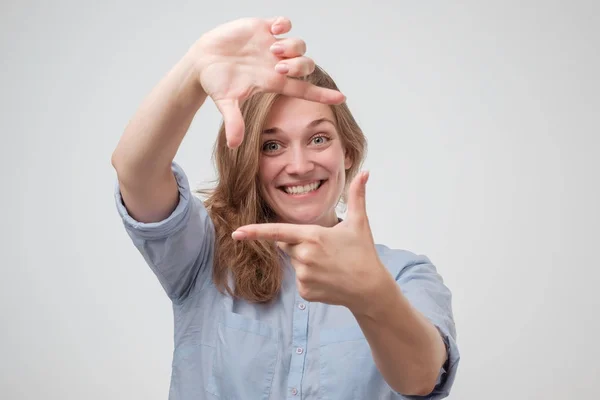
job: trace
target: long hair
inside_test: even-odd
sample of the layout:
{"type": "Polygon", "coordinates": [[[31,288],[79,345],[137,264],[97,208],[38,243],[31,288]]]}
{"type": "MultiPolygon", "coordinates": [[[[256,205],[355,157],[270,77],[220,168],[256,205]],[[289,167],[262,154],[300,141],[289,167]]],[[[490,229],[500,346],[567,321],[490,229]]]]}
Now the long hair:
{"type": "MultiPolygon", "coordinates": [[[[213,222],[216,236],[213,272],[213,281],[220,291],[253,303],[265,303],[277,296],[281,288],[283,273],[281,266],[281,254],[274,243],[267,241],[234,241],[230,234],[239,227],[248,224],[272,222],[276,221],[276,215],[262,197],[258,179],[261,137],[265,122],[272,105],[280,95],[269,93],[258,93],[247,99],[240,107],[245,124],[244,140],[238,148],[230,149],[227,145],[224,124],[221,124],[213,152],[213,159],[217,172],[216,186],[209,191],[200,191],[208,195],[205,205],[213,222]],[[233,289],[229,286],[229,274],[233,279],[233,289]]],[[[350,182],[360,169],[365,156],[367,144],[366,139],[346,104],[331,106],[342,144],[353,165],[346,172],[345,188],[340,200],[343,204],[347,198],[347,189],[350,182]]],[[[301,79],[318,86],[338,90],[334,80],[323,70],[318,65],[313,73],[301,79]]]]}

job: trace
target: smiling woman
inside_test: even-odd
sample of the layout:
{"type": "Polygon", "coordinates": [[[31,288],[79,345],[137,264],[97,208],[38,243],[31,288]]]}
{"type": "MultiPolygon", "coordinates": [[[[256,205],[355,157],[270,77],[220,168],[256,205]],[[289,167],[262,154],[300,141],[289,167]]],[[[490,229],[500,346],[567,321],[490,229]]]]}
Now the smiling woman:
{"type": "Polygon", "coordinates": [[[274,37],[292,29],[287,18],[236,20],[203,35],[146,99],[126,129],[111,159],[118,175],[115,195],[117,207],[129,235],[173,302],[175,342],[170,400],[209,398],[248,399],[365,399],[442,398],[448,395],[455,379],[459,358],[449,290],[428,258],[374,243],[366,211],[367,172],[359,172],[366,150],[366,140],[332,78],[305,56],[306,44],[300,39],[274,37]],[[204,202],[193,195],[185,173],[173,160],[195,114],[209,96],[225,118],[214,151],[219,181],[204,202]],[[341,221],[334,210],[340,201],[348,203],[347,219],[341,221]]]}

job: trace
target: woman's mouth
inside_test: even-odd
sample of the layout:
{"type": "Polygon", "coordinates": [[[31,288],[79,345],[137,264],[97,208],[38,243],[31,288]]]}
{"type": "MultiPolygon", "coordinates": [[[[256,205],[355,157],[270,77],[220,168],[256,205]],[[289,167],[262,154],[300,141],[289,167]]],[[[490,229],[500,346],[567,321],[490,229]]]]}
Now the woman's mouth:
{"type": "Polygon", "coordinates": [[[327,180],[319,180],[303,185],[288,185],[277,187],[288,195],[297,196],[304,195],[313,193],[317,191],[327,180]]]}

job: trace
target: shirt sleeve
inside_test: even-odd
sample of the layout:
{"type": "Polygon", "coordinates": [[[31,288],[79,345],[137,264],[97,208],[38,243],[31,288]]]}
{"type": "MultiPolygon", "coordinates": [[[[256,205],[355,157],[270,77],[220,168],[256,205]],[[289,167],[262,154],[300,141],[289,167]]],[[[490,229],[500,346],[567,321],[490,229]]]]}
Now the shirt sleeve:
{"type": "Polygon", "coordinates": [[[178,185],[179,193],[179,200],[178,204],[172,213],[162,221],[147,223],[137,221],[128,213],[122,198],[118,181],[115,188],[115,197],[117,209],[128,235],[158,279],[170,299],[174,302],[180,302],[185,298],[197,287],[201,287],[212,268],[212,261],[214,246],[214,227],[202,200],[192,195],[187,177],[181,167],[173,161],[172,169],[178,185]]]}
{"type": "Polygon", "coordinates": [[[456,329],[454,321],[451,301],[452,297],[451,291],[444,283],[443,279],[429,259],[424,256],[413,255],[406,260],[405,265],[401,270],[396,279],[403,293],[412,305],[434,324],[440,333],[445,344],[447,353],[447,361],[440,371],[436,385],[433,391],[427,396],[405,396],[406,399],[415,400],[419,399],[436,400],[448,397],[456,376],[460,357],[456,339],[456,329]]]}

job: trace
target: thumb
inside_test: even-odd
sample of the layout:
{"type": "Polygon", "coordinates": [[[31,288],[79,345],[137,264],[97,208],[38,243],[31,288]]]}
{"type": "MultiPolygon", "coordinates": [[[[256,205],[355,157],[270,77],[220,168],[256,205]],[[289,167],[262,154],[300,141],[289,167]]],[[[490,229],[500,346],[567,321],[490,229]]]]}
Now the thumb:
{"type": "Polygon", "coordinates": [[[369,176],[369,171],[362,171],[352,181],[349,189],[348,206],[347,219],[352,221],[358,219],[366,217],[366,186],[369,176]]]}
{"type": "Polygon", "coordinates": [[[235,148],[241,144],[244,136],[245,126],[239,105],[239,101],[236,99],[222,99],[215,101],[215,104],[222,115],[224,120],[226,138],[228,147],[235,148]]]}

